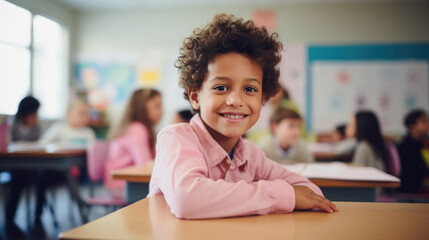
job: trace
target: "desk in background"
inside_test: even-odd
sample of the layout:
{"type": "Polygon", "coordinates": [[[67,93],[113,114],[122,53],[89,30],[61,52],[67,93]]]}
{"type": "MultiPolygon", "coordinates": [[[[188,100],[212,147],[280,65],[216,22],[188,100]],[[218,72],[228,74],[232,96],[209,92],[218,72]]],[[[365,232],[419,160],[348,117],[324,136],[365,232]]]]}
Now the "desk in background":
{"type": "Polygon", "coordinates": [[[59,235],[61,240],[100,239],[108,240],[113,239],[184,239],[189,240],[198,239],[274,239],[327,239],[331,240],[356,239],[429,239],[429,233],[427,226],[429,219],[429,204],[377,203],[335,202],[341,211],[329,214],[324,212],[298,211],[289,214],[271,214],[260,216],[254,216],[204,220],[184,220],[178,219],[170,213],[170,209],[163,197],[150,197],[142,200],[94,221],[59,235]]]}
{"type": "Polygon", "coordinates": [[[71,149],[69,150],[64,149],[52,152],[48,152],[44,150],[0,151],[0,169],[5,170],[15,170],[19,169],[32,170],[53,170],[61,172],[66,176],[66,182],[71,196],[78,204],[79,209],[83,222],[87,222],[87,219],[84,200],[80,196],[78,185],[74,178],[73,178],[69,169],[73,166],[81,166],[86,164],[86,150],[71,149]]]}
{"type": "Polygon", "coordinates": [[[126,186],[125,197],[128,202],[131,203],[135,202],[141,199],[146,197],[149,191],[149,184],[152,172],[153,164],[144,164],[146,165],[133,166],[113,171],[112,170],[111,177],[115,180],[122,180],[126,181],[126,186]]]}
{"type": "MultiPolygon", "coordinates": [[[[376,202],[376,188],[398,188],[401,182],[392,180],[387,181],[373,180],[347,180],[311,177],[308,177],[311,181],[321,188],[325,196],[332,201],[348,201],[371,202],[376,202]]],[[[135,202],[145,197],[148,193],[152,166],[147,166],[144,165],[140,166],[134,166],[115,171],[112,172],[112,178],[116,180],[124,180],[127,182],[126,187],[126,198],[128,202],[135,202]]]]}
{"type": "Polygon", "coordinates": [[[316,162],[351,162],[353,157],[353,155],[351,154],[341,154],[343,155],[336,154],[333,152],[314,152],[312,153],[316,162]]]}

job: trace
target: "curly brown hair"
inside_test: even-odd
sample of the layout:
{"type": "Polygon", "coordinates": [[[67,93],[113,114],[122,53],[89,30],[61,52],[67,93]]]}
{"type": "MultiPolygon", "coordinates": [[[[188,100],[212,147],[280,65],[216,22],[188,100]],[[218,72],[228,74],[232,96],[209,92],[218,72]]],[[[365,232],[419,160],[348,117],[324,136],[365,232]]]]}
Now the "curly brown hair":
{"type": "Polygon", "coordinates": [[[275,33],[269,35],[265,27],[256,27],[252,20],[245,21],[241,18],[237,18],[232,15],[220,14],[215,16],[212,22],[202,29],[198,28],[194,30],[192,35],[184,40],[183,45],[180,49],[180,55],[174,65],[179,69],[180,75],[179,85],[184,89],[184,97],[189,100],[188,91],[200,89],[207,71],[207,67],[210,62],[219,55],[231,52],[236,52],[242,54],[256,62],[263,69],[262,91],[266,101],[280,90],[279,77],[279,70],[277,66],[281,59],[280,52],[283,48],[282,44],[277,40],[279,34],[275,33]]]}

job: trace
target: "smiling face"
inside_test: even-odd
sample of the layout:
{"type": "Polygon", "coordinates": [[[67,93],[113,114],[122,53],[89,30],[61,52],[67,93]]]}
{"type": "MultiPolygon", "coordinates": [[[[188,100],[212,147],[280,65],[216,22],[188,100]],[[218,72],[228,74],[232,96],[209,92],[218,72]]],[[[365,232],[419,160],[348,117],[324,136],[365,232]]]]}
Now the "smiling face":
{"type": "Polygon", "coordinates": [[[262,86],[263,72],[261,67],[255,62],[241,54],[235,52],[231,52],[218,56],[208,64],[206,76],[200,89],[195,91],[189,91],[189,96],[191,104],[193,108],[200,111],[200,115],[208,130],[214,139],[222,145],[222,141],[230,141],[235,145],[236,141],[252,126],[255,124],[259,117],[261,108],[263,101],[262,86]]]}

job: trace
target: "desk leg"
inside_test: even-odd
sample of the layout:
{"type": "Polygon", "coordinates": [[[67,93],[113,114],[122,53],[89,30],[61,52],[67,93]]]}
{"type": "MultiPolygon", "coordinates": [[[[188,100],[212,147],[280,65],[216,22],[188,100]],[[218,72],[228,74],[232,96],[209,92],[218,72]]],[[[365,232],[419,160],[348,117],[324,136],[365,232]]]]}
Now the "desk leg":
{"type": "Polygon", "coordinates": [[[321,189],[324,194],[326,198],[332,201],[343,201],[364,202],[375,202],[376,200],[376,188],[357,188],[325,187],[321,187],[321,189]]]}
{"type": "Polygon", "coordinates": [[[65,176],[66,174],[66,181],[71,195],[73,200],[78,204],[78,207],[83,223],[87,223],[88,221],[88,209],[86,204],[81,197],[79,193],[79,190],[78,185],[74,178],[71,175],[70,171],[66,171],[65,176]]]}
{"type": "Polygon", "coordinates": [[[129,203],[133,203],[146,197],[149,191],[149,183],[141,183],[131,182],[127,182],[126,187],[126,199],[129,203]]]}

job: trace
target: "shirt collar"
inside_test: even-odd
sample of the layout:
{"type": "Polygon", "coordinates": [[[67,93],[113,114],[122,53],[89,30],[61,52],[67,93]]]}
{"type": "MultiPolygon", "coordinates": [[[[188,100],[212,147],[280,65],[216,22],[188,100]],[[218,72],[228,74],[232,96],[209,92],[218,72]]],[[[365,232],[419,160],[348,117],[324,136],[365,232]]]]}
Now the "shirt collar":
{"type": "MultiPolygon", "coordinates": [[[[208,131],[202,120],[198,114],[194,114],[196,115],[191,119],[190,124],[195,132],[204,150],[204,154],[210,167],[214,167],[223,161],[227,158],[229,159],[228,153],[216,142],[208,131]]],[[[234,160],[232,164],[237,167],[243,165],[247,161],[247,157],[245,157],[244,152],[244,147],[242,138],[240,138],[237,143],[234,149],[234,160]]]]}

